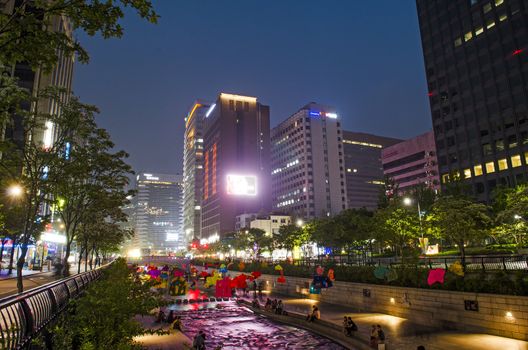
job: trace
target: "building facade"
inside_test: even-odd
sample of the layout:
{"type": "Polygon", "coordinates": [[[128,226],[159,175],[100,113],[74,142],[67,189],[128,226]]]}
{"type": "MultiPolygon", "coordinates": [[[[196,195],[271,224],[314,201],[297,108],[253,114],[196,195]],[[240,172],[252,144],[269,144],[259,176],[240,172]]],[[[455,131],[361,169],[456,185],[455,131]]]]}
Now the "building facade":
{"type": "Polygon", "coordinates": [[[467,181],[480,201],[489,201],[493,190],[498,184],[511,186],[527,180],[528,148],[528,17],[528,2],[521,0],[417,0],[417,5],[433,123],[440,171],[443,185],[454,175],[467,181]]]}
{"type": "Polygon", "coordinates": [[[253,97],[221,93],[204,120],[204,164],[201,238],[222,236],[235,230],[235,216],[245,213],[268,213],[271,206],[270,191],[269,107],[261,104],[253,97]]]}
{"type": "Polygon", "coordinates": [[[203,177],[203,121],[212,104],[197,99],[194,103],[185,119],[184,149],[183,164],[183,182],[184,186],[183,203],[183,229],[187,243],[191,242],[194,238],[201,239],[201,212],[203,177]]]}
{"type": "Polygon", "coordinates": [[[272,154],[271,158],[272,172],[272,190],[273,210],[283,212],[295,217],[309,219],[334,215],[346,208],[346,202],[344,160],[341,125],[334,108],[313,103],[309,103],[277,126],[271,131],[272,154]]]}
{"type": "Polygon", "coordinates": [[[141,250],[142,255],[159,254],[166,254],[176,251],[186,249],[186,239],[183,230],[183,220],[182,216],[183,210],[182,202],[183,196],[183,192],[182,175],[176,175],[156,174],[148,173],[140,173],[136,179],[137,192],[136,199],[136,211],[135,220],[136,224],[135,235],[135,246],[141,250]]]}
{"type": "Polygon", "coordinates": [[[382,150],[382,163],[384,176],[393,180],[397,186],[398,191],[405,192],[421,184],[435,190],[439,189],[440,185],[434,135],[432,131],[426,133],[388,147],[382,150]]]}
{"type": "Polygon", "coordinates": [[[289,225],[293,222],[292,221],[290,216],[280,215],[271,215],[269,216],[255,219],[250,222],[250,228],[254,228],[259,229],[265,231],[267,236],[270,236],[278,234],[281,227],[289,225]]]}
{"type": "Polygon", "coordinates": [[[393,145],[402,141],[402,140],[363,133],[347,131],[343,131],[343,144],[345,164],[346,181],[347,203],[348,208],[365,208],[371,210],[375,210],[378,206],[379,193],[383,184],[384,177],[381,159],[381,153],[383,148],[393,145]]]}

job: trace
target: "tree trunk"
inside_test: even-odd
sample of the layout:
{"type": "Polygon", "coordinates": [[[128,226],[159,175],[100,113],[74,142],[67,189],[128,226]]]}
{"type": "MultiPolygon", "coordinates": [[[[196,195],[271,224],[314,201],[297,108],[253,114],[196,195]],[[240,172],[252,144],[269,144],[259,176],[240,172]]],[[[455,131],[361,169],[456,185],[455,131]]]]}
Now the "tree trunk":
{"type": "Polygon", "coordinates": [[[6,237],[2,238],[2,239],[0,251],[0,273],[2,269],[1,261],[2,263],[3,261],[3,254],[5,245],[7,238],[8,237],[6,237]]]}
{"type": "Polygon", "coordinates": [[[10,260],[9,264],[8,275],[10,275],[12,274],[13,266],[14,257],[15,247],[15,241],[14,239],[12,245],[11,249],[10,260]]]}
{"type": "Polygon", "coordinates": [[[87,243],[86,242],[86,246],[84,254],[84,262],[85,266],[84,267],[84,271],[87,272],[88,262],[88,254],[89,252],[87,243]]]}
{"type": "Polygon", "coordinates": [[[84,251],[84,247],[81,247],[81,249],[79,253],[78,265],[78,269],[77,273],[79,274],[80,272],[82,260],[83,253],[84,251]]]}
{"type": "Polygon", "coordinates": [[[27,244],[21,248],[21,253],[17,261],[17,285],[18,293],[24,292],[23,291],[23,276],[22,272],[25,262],[25,258],[28,249],[27,244]]]}
{"type": "Polygon", "coordinates": [[[71,243],[70,241],[69,245],[67,241],[65,255],[63,259],[63,264],[61,274],[65,277],[69,275],[69,266],[68,259],[70,255],[71,251],[71,243]]]}

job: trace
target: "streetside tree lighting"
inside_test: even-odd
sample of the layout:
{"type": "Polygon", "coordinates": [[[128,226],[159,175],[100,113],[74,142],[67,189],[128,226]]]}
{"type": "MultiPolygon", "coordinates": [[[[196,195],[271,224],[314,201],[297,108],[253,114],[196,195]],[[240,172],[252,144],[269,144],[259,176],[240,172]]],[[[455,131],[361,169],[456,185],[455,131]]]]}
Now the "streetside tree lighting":
{"type": "Polygon", "coordinates": [[[301,219],[299,219],[296,221],[296,225],[299,227],[302,227],[304,223],[305,222],[301,219]]]}
{"type": "Polygon", "coordinates": [[[15,184],[8,187],[7,192],[8,196],[15,198],[22,196],[23,192],[23,187],[17,184],[15,184]]]}

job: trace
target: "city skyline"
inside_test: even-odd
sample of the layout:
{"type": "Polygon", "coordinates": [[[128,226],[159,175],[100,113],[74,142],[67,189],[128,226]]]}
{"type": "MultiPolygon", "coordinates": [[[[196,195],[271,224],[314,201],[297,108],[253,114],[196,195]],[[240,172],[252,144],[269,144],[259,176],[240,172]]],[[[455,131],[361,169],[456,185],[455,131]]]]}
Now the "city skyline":
{"type": "Polygon", "coordinates": [[[256,96],[271,108],[271,126],[275,126],[308,100],[335,106],[343,121],[343,129],[405,139],[429,130],[431,125],[416,9],[413,1],[395,4],[388,1],[380,5],[336,3],[329,7],[297,3],[283,4],[272,2],[265,7],[246,3],[242,11],[236,2],[220,5],[208,2],[201,6],[211,10],[197,12],[198,5],[159,2],[160,13],[164,14],[157,26],[149,26],[133,18],[124,20],[128,32],[120,41],[105,41],[99,38],[89,39],[79,36],[91,54],[92,59],[89,65],[77,64],[74,78],[74,91],[84,101],[101,107],[101,124],[112,133],[118,148],[126,149],[131,155],[130,161],[136,171],[152,171],[182,174],[184,119],[195,98],[209,98],[223,92],[256,96]],[[215,35],[214,28],[220,24],[217,17],[230,23],[223,30],[223,35],[215,35]],[[186,25],[197,20],[200,16],[200,28],[185,32],[186,25]],[[321,24],[316,26],[306,24],[316,17],[321,24]],[[241,40],[230,40],[236,33],[241,40]]]}

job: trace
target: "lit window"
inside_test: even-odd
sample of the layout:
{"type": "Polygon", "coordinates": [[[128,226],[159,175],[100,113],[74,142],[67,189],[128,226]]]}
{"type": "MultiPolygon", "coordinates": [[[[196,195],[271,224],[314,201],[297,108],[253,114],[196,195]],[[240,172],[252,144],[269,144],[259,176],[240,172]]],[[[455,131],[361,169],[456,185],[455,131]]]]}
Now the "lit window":
{"type": "Polygon", "coordinates": [[[486,163],[486,171],[487,173],[491,173],[495,172],[495,166],[494,162],[490,162],[486,163]]]}
{"type": "Polygon", "coordinates": [[[489,22],[488,22],[486,27],[488,28],[486,29],[489,29],[495,26],[495,22],[493,21],[489,22]]]}
{"type": "Polygon", "coordinates": [[[499,19],[501,22],[506,20],[507,19],[507,15],[505,14],[501,14],[499,17],[499,19]]]}
{"type": "Polygon", "coordinates": [[[474,174],[475,176],[479,176],[483,174],[483,170],[482,165],[478,164],[480,165],[475,165],[474,168],[474,174]]]}
{"type": "Polygon", "coordinates": [[[511,163],[513,168],[518,167],[522,165],[521,163],[521,159],[520,155],[516,155],[511,157],[511,163]]]}
{"type": "Polygon", "coordinates": [[[464,39],[466,42],[472,39],[473,35],[471,31],[469,32],[468,32],[464,35],[464,39]]]}
{"type": "Polygon", "coordinates": [[[504,3],[504,0],[495,0],[495,6],[499,6],[504,3]]]}
{"type": "Polygon", "coordinates": [[[449,174],[443,174],[442,177],[442,183],[446,183],[449,182],[449,174]]]}
{"type": "Polygon", "coordinates": [[[471,170],[469,169],[464,169],[464,178],[466,179],[471,178],[471,170]]]}
{"type": "Polygon", "coordinates": [[[498,159],[498,164],[499,170],[504,170],[508,169],[508,166],[507,159],[500,159],[499,161],[498,159]]]}
{"type": "Polygon", "coordinates": [[[355,174],[358,170],[357,169],[353,169],[353,171],[355,174]]]}
{"type": "Polygon", "coordinates": [[[527,165],[528,163],[528,152],[525,152],[524,156],[525,154],[525,161],[527,165]]]}
{"type": "Polygon", "coordinates": [[[350,172],[348,173],[352,172],[352,169],[351,168],[347,168],[347,172],[350,172]]]}
{"type": "Polygon", "coordinates": [[[492,8],[490,3],[486,3],[488,4],[484,5],[483,9],[484,13],[489,13],[487,12],[491,11],[492,8]]]}
{"type": "Polygon", "coordinates": [[[476,29],[475,33],[477,36],[483,33],[484,31],[483,27],[478,28],[476,29]]]}
{"type": "Polygon", "coordinates": [[[457,47],[461,45],[462,43],[462,38],[457,38],[454,43],[455,47],[457,47]]]}

